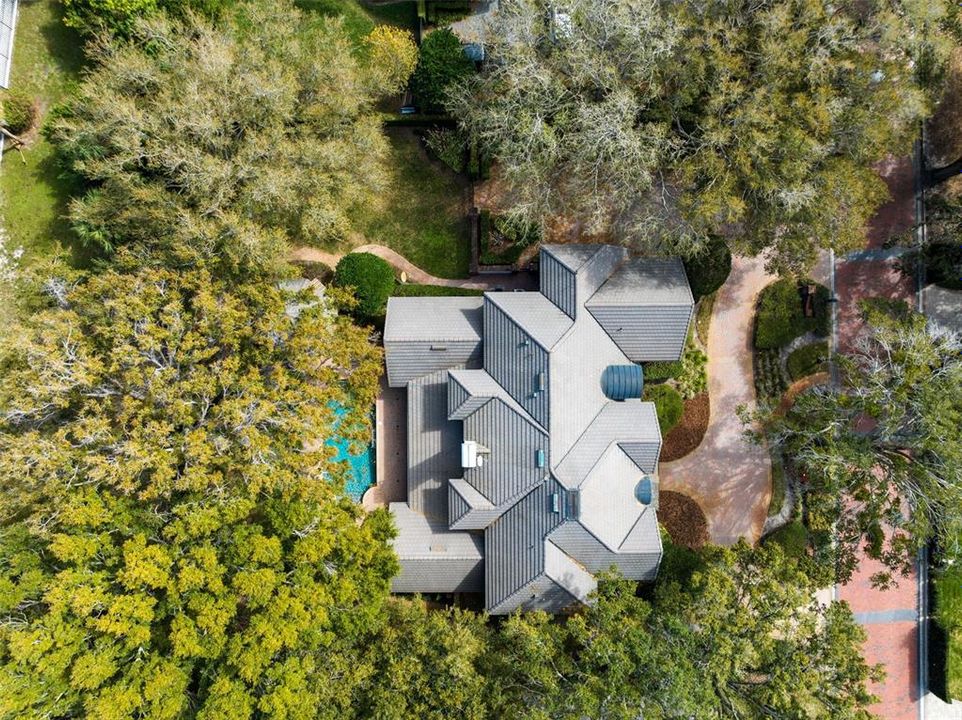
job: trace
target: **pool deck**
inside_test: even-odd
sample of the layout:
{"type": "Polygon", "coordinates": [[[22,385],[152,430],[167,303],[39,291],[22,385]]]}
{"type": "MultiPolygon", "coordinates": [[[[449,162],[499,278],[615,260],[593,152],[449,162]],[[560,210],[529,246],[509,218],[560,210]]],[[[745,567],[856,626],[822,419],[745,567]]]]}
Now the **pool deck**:
{"type": "Polygon", "coordinates": [[[366,491],[362,499],[362,506],[369,511],[381,507],[386,507],[392,502],[406,501],[407,434],[407,410],[406,393],[404,388],[388,388],[386,378],[382,377],[380,390],[375,407],[376,469],[376,484],[366,491]]]}

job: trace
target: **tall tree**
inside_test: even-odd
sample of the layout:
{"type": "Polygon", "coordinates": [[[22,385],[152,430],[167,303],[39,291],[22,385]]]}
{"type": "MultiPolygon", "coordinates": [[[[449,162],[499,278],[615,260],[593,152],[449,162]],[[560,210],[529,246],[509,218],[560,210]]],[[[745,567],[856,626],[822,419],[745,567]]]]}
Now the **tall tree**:
{"type": "Polygon", "coordinates": [[[566,619],[552,619],[541,613],[511,616],[492,638],[490,651],[485,656],[491,717],[536,719],[581,718],[625,719],[648,718],[783,718],[867,720],[872,716],[864,709],[874,698],[866,691],[866,682],[880,675],[863,661],[860,647],[865,636],[845,604],[822,606],[813,600],[817,586],[777,547],[753,549],[742,543],[733,549],[707,547],[686,570],[678,566],[663,574],[650,601],[637,596],[636,584],[610,575],[601,581],[595,602],[566,619]]]}
{"type": "MultiPolygon", "coordinates": [[[[909,570],[919,549],[933,539],[944,541],[948,558],[959,556],[958,538],[962,537],[962,442],[957,431],[962,425],[962,348],[958,336],[927,327],[924,316],[888,303],[869,302],[864,307],[868,327],[849,354],[837,357],[842,380],[838,387],[820,387],[800,395],[786,416],[767,419],[767,436],[793,459],[804,475],[804,491],[821,553],[836,564],[842,580],[850,576],[857,563],[857,550],[862,547],[892,571],[909,570]]],[[[875,577],[879,583],[891,579],[890,571],[875,577]]]]}
{"type": "Polygon", "coordinates": [[[450,100],[452,110],[498,159],[512,212],[522,220],[543,224],[559,214],[579,219],[587,232],[611,232],[647,250],[695,253],[713,232],[728,237],[734,251],[755,254],[771,248],[770,267],[797,272],[813,262],[818,246],[849,250],[863,242],[866,222],[887,194],[871,165],[887,154],[907,150],[919,119],[927,112],[928,97],[910,68],[924,50],[932,65],[942,61],[946,44],[922,42],[923,31],[940,34],[946,2],[830,3],[823,0],[724,1],[664,3],[653,0],[572,0],[561,5],[547,0],[516,0],[500,10],[486,44],[487,61],[481,77],[462,84],[450,100]]]}
{"type": "Polygon", "coordinates": [[[825,607],[814,598],[818,586],[775,544],[752,549],[743,541],[733,548],[707,547],[700,558],[700,565],[688,578],[670,578],[656,590],[656,620],[663,638],[691,658],[695,674],[709,684],[713,696],[712,711],[703,717],[736,718],[784,718],[870,720],[873,716],[866,708],[876,699],[866,690],[866,681],[882,679],[882,669],[865,664],[861,646],[866,637],[846,604],[834,602],[825,607]]]}
{"type": "Polygon", "coordinates": [[[82,240],[109,250],[124,244],[175,267],[189,267],[199,261],[215,262],[218,271],[242,275],[262,269],[275,270],[289,242],[312,244],[341,239],[351,230],[350,211],[370,200],[383,181],[382,164],[386,144],[373,103],[382,93],[393,92],[412,68],[412,56],[394,58],[412,39],[381,34],[371,37],[370,52],[357,52],[339,20],[324,19],[309,23],[289,0],[245,3],[216,28],[193,14],[178,22],[157,14],[135,24],[129,39],[101,35],[89,48],[95,67],[52,125],[51,134],[71,168],[92,184],[89,193],[70,204],[69,219],[82,240]]]}
{"type": "Polygon", "coordinates": [[[0,717],[201,718],[339,718],[351,706],[353,688],[366,673],[354,650],[377,629],[396,562],[388,544],[393,531],[386,511],[364,514],[340,489],[346,470],[320,439],[338,434],[362,441],[370,435],[368,410],[376,392],[381,357],[364,332],[337,314],[335,306],[312,297],[289,298],[268,284],[229,286],[206,273],[146,269],[129,276],[109,271],[74,286],[49,283],[50,304],[29,321],[18,346],[4,348],[0,410],[0,717]],[[305,304],[295,322],[287,313],[290,299],[305,304]]]}

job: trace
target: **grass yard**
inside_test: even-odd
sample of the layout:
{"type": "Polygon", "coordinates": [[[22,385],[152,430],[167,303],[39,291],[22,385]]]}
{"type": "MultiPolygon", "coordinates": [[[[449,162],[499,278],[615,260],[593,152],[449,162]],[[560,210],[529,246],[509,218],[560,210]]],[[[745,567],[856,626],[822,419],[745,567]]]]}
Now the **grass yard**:
{"type": "Polygon", "coordinates": [[[430,161],[413,131],[402,128],[387,129],[391,150],[387,163],[389,178],[387,190],[381,195],[379,202],[363,209],[353,220],[366,242],[382,244],[390,247],[427,272],[439,277],[450,278],[466,277],[470,258],[470,249],[462,198],[466,183],[452,172],[430,161]]]}
{"type": "Polygon", "coordinates": [[[950,697],[957,700],[962,700],[962,568],[955,566],[938,575],[935,580],[937,600],[937,620],[945,631],[948,638],[948,645],[946,657],[947,690],[950,697]]]}
{"type": "Polygon", "coordinates": [[[379,6],[368,6],[356,0],[295,0],[295,4],[303,10],[326,16],[336,16],[341,17],[345,27],[351,37],[359,41],[371,31],[376,24],[387,24],[407,29],[416,36],[418,26],[417,3],[412,1],[379,6]]]}
{"type": "MultiPolygon", "coordinates": [[[[55,160],[53,147],[39,135],[28,149],[24,149],[25,165],[16,151],[7,150],[0,166],[0,196],[2,200],[3,224],[9,237],[9,247],[24,247],[24,262],[29,263],[71,245],[71,234],[63,218],[69,198],[74,188],[70,180],[64,178],[55,160]]],[[[11,88],[39,98],[45,112],[62,100],[78,79],[83,61],[80,38],[75,32],[62,25],[60,3],[55,0],[35,0],[20,4],[13,56],[11,88]]]]}

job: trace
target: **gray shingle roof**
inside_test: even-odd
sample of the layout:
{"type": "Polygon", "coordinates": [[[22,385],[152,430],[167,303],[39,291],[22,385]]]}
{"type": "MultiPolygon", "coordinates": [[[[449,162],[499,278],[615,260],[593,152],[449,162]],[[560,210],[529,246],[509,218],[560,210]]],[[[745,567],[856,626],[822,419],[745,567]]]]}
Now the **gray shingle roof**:
{"type": "MultiPolygon", "coordinates": [[[[644,353],[670,355],[682,348],[693,302],[681,262],[672,260],[625,261],[626,251],[615,246],[569,245],[542,248],[542,293],[489,293],[464,305],[432,308],[441,298],[417,298],[418,304],[391,302],[385,337],[390,372],[392,353],[403,360],[410,346],[413,360],[395,363],[399,373],[430,367],[430,363],[417,364],[418,345],[444,336],[484,350],[482,368],[470,370],[471,357],[409,383],[409,508],[426,513],[428,522],[483,534],[485,603],[491,614],[538,608],[555,611],[576,600],[584,602],[595,587],[594,573],[615,565],[629,578],[652,579],[663,551],[657,521],[657,479],[653,476],[653,501],[646,505],[639,498],[639,482],[656,474],[661,438],[654,405],[637,399],[613,400],[605,395],[602,380],[607,367],[628,365],[644,353]],[[461,442],[471,440],[482,446],[480,466],[461,468],[461,442]]],[[[478,570],[466,560],[446,565],[441,582],[423,578],[432,588],[478,570]]],[[[430,557],[412,557],[409,550],[402,575],[409,588],[426,572],[418,563],[432,563],[430,557]]]]}
{"type": "Polygon", "coordinates": [[[572,326],[572,320],[553,303],[539,292],[493,292],[485,294],[485,301],[492,303],[504,312],[510,319],[527,333],[531,338],[545,349],[550,350],[572,326]]]}
{"type": "Polygon", "coordinates": [[[682,262],[679,258],[664,259],[650,258],[634,258],[623,264],[611,276],[585,304],[589,308],[604,305],[692,305],[693,299],[682,262]]]}
{"type": "Polygon", "coordinates": [[[408,452],[407,456],[408,502],[413,510],[439,520],[446,520],[448,499],[447,482],[449,478],[461,476],[460,446],[462,430],[460,422],[447,420],[447,371],[440,371],[408,383],[408,452]]]}
{"type": "Polygon", "coordinates": [[[384,343],[407,341],[482,340],[482,310],[483,298],[475,296],[463,297],[391,297],[388,301],[384,335],[384,343]]]}

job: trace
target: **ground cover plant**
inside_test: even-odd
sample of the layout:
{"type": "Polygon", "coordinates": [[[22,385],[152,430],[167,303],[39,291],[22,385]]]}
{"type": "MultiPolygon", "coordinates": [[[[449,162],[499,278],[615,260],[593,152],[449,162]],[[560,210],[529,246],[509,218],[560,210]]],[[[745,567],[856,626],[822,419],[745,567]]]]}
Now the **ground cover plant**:
{"type": "Polygon", "coordinates": [[[645,385],[643,399],[654,403],[662,436],[667,433],[678,424],[681,419],[684,408],[682,396],[672,386],[665,384],[645,385]]]}
{"type": "Polygon", "coordinates": [[[392,295],[396,296],[405,297],[442,296],[479,296],[484,294],[483,290],[478,289],[419,284],[405,283],[396,286],[392,295]]]}

